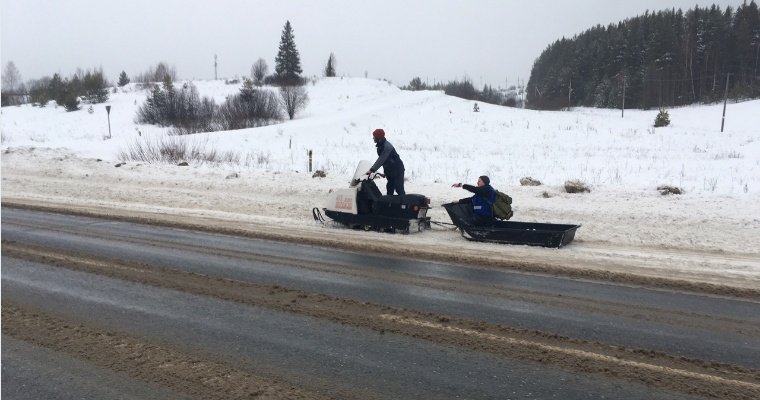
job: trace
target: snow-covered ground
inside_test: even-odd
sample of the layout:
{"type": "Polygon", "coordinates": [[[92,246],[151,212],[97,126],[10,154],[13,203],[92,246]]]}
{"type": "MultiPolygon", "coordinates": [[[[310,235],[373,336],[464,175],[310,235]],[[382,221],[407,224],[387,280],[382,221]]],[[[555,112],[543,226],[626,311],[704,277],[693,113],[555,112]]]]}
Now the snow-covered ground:
{"type": "MultiPolygon", "coordinates": [[[[104,104],[70,114],[52,104],[42,109],[30,106],[2,107],[2,200],[149,213],[217,221],[247,229],[284,229],[305,236],[321,236],[462,254],[487,255],[507,262],[515,260],[759,288],[760,274],[760,100],[727,105],[725,132],[720,132],[722,104],[670,109],[671,127],[652,128],[657,111],[626,110],[622,119],[619,110],[576,109],[568,112],[542,112],[479,104],[480,112],[472,112],[474,103],[435,92],[406,92],[379,80],[330,78],[308,85],[310,104],[294,121],[253,129],[181,137],[204,151],[233,154],[238,163],[196,164],[186,167],[130,161],[116,169],[120,153],[130,145],[160,140],[167,129],[134,124],[134,115],[147,93],[130,86],[110,96],[112,140],[102,140],[109,132],[104,104]],[[450,222],[440,204],[466,196],[467,192],[450,186],[456,182],[474,183],[479,175],[489,175],[494,186],[514,197],[515,220],[582,224],[572,244],[562,250],[467,242],[454,232],[439,229],[412,235],[392,235],[321,227],[313,223],[310,208],[321,205],[329,189],[346,187],[358,161],[376,157],[370,132],[381,126],[406,163],[407,193],[422,193],[433,199],[432,219],[450,222]],[[574,178],[588,183],[592,193],[566,194],[563,183],[574,178]],[[662,184],[681,187],[686,194],[663,196],[655,189],[662,184]],[[326,171],[327,178],[313,178],[308,171],[307,151],[313,151],[313,168],[326,171]],[[520,187],[519,179],[528,175],[545,183],[535,187],[520,187]]],[[[219,104],[240,85],[195,81],[201,95],[213,96],[219,104]]]]}

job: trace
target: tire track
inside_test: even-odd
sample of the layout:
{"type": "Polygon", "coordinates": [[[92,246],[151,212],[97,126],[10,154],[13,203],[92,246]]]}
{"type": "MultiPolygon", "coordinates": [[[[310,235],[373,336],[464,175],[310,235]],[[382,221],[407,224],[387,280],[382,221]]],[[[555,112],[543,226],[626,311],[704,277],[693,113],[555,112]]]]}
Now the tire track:
{"type": "Polygon", "coordinates": [[[599,280],[623,284],[640,285],[648,287],[718,295],[751,300],[760,301],[760,288],[738,287],[713,283],[689,281],[681,279],[657,277],[592,269],[586,269],[544,262],[532,262],[528,260],[508,260],[476,254],[446,254],[425,248],[417,248],[400,246],[396,243],[368,243],[364,241],[351,240],[337,235],[304,236],[279,227],[269,226],[265,229],[247,229],[222,226],[208,218],[207,224],[189,222],[181,216],[176,216],[157,214],[147,215],[115,210],[102,210],[83,207],[75,208],[43,204],[30,204],[17,201],[5,201],[2,206],[28,210],[50,212],[167,227],[277,241],[319,246],[371,254],[390,254],[442,262],[474,265],[581,279],[599,280]]]}
{"type": "Polygon", "coordinates": [[[392,284],[409,284],[420,287],[444,291],[456,291],[461,293],[508,301],[522,302],[542,305],[559,309],[569,309],[593,313],[667,324],[716,332],[736,333],[760,336],[760,324],[723,317],[715,316],[708,318],[699,314],[674,310],[663,310],[655,307],[639,306],[633,307],[629,304],[609,302],[601,303],[592,299],[534,291],[512,287],[507,289],[493,285],[471,283],[404,272],[387,273],[338,262],[329,263],[279,255],[267,254],[246,250],[225,249],[205,245],[201,243],[186,244],[175,240],[164,240],[157,242],[153,239],[130,235],[115,234],[109,231],[103,232],[90,228],[86,230],[63,227],[51,228],[49,226],[10,219],[7,223],[31,229],[38,229],[95,239],[102,239],[104,234],[108,234],[110,240],[144,246],[181,251],[188,254],[195,253],[298,268],[311,271],[316,271],[362,279],[371,278],[392,284]]]}
{"type": "Polygon", "coordinates": [[[4,299],[2,306],[2,333],[23,341],[69,355],[102,368],[124,373],[135,379],[165,387],[193,398],[214,399],[283,399],[326,399],[330,397],[306,391],[238,369],[230,365],[183,352],[169,347],[148,342],[140,338],[115,332],[98,330],[36,310],[24,309],[4,299]]]}

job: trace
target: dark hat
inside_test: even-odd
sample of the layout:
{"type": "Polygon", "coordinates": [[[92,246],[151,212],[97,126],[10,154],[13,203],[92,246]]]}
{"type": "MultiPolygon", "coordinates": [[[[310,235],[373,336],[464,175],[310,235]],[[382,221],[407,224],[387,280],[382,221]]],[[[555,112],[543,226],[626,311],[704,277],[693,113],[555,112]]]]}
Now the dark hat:
{"type": "Polygon", "coordinates": [[[383,129],[379,128],[377,129],[375,129],[372,134],[373,136],[373,138],[378,139],[383,138],[385,137],[385,133],[383,129]]]}
{"type": "Polygon", "coordinates": [[[490,184],[490,180],[488,176],[483,175],[478,178],[483,181],[484,184],[488,185],[490,184]]]}

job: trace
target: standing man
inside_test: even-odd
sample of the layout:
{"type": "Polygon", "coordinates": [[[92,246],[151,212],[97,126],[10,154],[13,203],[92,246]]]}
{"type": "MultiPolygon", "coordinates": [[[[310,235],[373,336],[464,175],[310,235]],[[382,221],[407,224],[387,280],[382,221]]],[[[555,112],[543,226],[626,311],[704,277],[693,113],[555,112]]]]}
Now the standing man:
{"type": "Polygon", "coordinates": [[[383,129],[375,129],[372,134],[377,148],[378,159],[367,173],[368,174],[375,173],[382,165],[387,181],[386,187],[388,195],[393,195],[394,191],[399,195],[405,195],[404,184],[404,175],[405,167],[393,145],[385,139],[385,133],[383,129]]]}

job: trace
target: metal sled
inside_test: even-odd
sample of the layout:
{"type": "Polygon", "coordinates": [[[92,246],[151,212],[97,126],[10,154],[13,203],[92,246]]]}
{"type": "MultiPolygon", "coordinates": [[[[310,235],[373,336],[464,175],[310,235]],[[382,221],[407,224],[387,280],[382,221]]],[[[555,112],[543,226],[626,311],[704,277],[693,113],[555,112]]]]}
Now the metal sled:
{"type": "Polygon", "coordinates": [[[494,220],[484,224],[476,224],[470,204],[447,203],[442,205],[446,210],[455,226],[460,229],[462,235],[466,240],[477,241],[559,248],[573,241],[577,229],[580,225],[542,223],[534,223],[494,220]]]}

